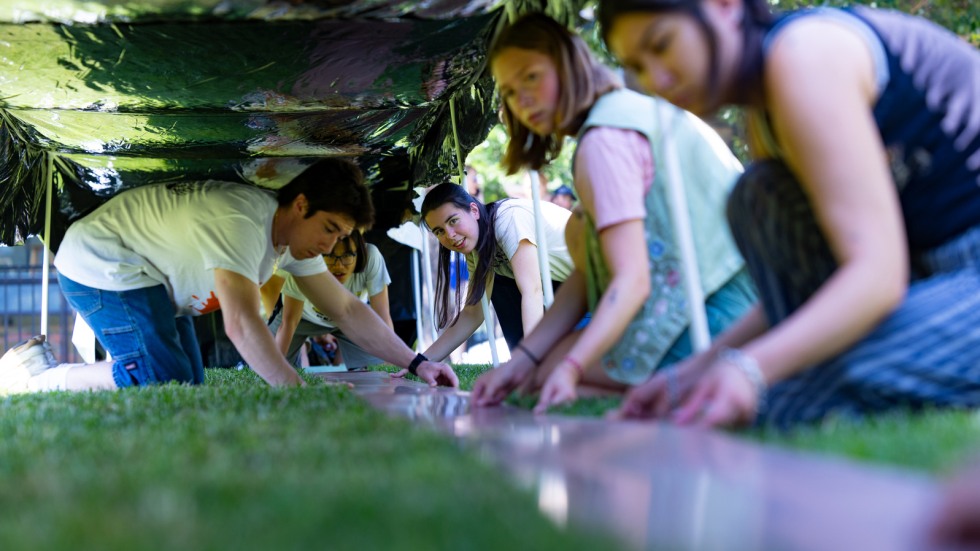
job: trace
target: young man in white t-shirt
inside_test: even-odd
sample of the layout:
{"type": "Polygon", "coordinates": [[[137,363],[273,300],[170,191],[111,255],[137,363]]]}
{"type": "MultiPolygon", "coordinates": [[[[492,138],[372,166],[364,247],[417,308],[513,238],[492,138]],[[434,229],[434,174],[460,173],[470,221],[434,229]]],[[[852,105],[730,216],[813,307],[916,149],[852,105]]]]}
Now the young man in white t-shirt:
{"type": "Polygon", "coordinates": [[[43,336],[33,338],[7,352],[0,360],[0,394],[31,391],[105,389],[176,381],[197,384],[203,382],[203,365],[190,317],[222,309],[226,333],[246,362],[270,385],[300,385],[303,380],[285,360],[261,316],[259,287],[279,268],[291,273],[309,300],[334,320],[352,340],[382,359],[410,369],[430,384],[459,385],[449,365],[429,361],[406,346],[375,314],[328,273],[321,255],[332,250],[337,239],[373,222],[374,210],[360,170],[350,160],[326,159],[316,163],[275,194],[257,187],[227,182],[205,182],[147,185],[122,192],[69,227],[55,259],[62,290],[67,300],[89,324],[113,360],[91,364],[57,364],[43,336]]]}

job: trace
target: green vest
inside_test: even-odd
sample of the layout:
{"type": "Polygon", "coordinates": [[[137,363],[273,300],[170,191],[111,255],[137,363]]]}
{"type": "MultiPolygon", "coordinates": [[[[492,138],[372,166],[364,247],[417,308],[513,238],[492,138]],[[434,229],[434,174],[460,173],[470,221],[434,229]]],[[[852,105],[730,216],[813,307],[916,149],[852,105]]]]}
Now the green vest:
{"type": "MultiPolygon", "coordinates": [[[[729,232],[725,212],[728,193],[743,169],[719,135],[700,119],[665,102],[625,89],[604,94],[593,106],[579,133],[579,140],[589,128],[600,126],[634,130],[644,135],[650,144],[653,157],[654,180],[645,198],[647,251],[650,261],[651,294],[618,343],[601,362],[612,379],[629,384],[637,384],[647,379],[689,324],[689,316],[685,298],[680,252],[675,241],[668,200],[661,128],[659,113],[673,112],[671,137],[674,141],[690,218],[701,282],[706,297],[718,290],[744,266],[729,232]]],[[[590,310],[594,310],[611,278],[601,252],[594,221],[586,214],[587,274],[590,310]]],[[[602,194],[602,182],[592,182],[595,194],[602,194]]]]}

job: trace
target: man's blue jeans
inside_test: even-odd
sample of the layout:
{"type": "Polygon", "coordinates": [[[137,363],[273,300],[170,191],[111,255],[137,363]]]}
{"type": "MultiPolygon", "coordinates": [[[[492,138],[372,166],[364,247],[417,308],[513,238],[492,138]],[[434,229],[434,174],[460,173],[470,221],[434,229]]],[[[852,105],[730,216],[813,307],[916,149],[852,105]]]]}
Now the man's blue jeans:
{"type": "Polygon", "coordinates": [[[124,387],[173,381],[199,384],[203,382],[203,362],[190,316],[175,317],[175,310],[164,285],[125,291],[108,291],[87,287],[58,273],[60,286],[67,301],[84,319],[111,357],[113,364],[113,377],[117,386],[124,387]]]}

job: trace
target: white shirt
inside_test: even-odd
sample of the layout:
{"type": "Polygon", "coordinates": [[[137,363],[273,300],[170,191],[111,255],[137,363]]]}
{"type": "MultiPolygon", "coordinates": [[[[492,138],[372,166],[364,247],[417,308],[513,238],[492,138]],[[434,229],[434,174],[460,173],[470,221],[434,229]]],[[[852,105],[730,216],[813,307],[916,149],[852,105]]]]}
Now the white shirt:
{"type": "Polygon", "coordinates": [[[208,181],[145,185],[120,193],[69,227],[55,259],[55,266],[61,274],[83,285],[104,290],[123,291],[164,284],[170,294],[177,316],[206,314],[220,308],[215,292],[214,269],[219,268],[235,272],[260,285],[270,278],[276,266],[297,275],[311,275],[327,271],[321,256],[306,260],[295,260],[287,250],[280,256],[272,245],[271,228],[278,201],[272,193],[252,186],[227,182],[208,181]]]}
{"type": "MultiPolygon", "coordinates": [[[[493,269],[495,273],[514,279],[511,261],[523,239],[538,247],[535,231],[533,204],[531,200],[523,199],[507,199],[498,206],[494,226],[498,250],[493,269]]],[[[566,279],[574,268],[565,241],[565,230],[571,211],[549,202],[541,202],[541,210],[547,243],[547,254],[552,280],[561,282],[566,279]]],[[[477,263],[477,252],[466,254],[467,266],[471,280],[477,263]]]]}
{"type": "MultiPolygon", "coordinates": [[[[391,281],[383,257],[377,247],[371,244],[366,244],[366,262],[364,271],[359,273],[351,273],[344,285],[349,291],[363,301],[368,302],[370,297],[382,292],[391,281]]],[[[285,282],[283,288],[283,294],[304,302],[302,319],[330,329],[337,327],[327,315],[315,308],[309,300],[303,295],[293,277],[286,274],[280,274],[285,276],[285,282]]]]}

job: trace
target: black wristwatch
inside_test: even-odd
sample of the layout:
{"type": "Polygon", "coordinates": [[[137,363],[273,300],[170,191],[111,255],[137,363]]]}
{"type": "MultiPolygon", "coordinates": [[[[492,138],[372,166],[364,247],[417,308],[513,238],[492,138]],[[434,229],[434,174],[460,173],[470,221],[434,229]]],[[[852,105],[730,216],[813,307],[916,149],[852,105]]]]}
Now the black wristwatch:
{"type": "Polygon", "coordinates": [[[413,375],[417,375],[417,369],[422,362],[429,361],[427,357],[420,353],[418,353],[409,365],[407,369],[413,375]]]}

